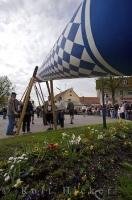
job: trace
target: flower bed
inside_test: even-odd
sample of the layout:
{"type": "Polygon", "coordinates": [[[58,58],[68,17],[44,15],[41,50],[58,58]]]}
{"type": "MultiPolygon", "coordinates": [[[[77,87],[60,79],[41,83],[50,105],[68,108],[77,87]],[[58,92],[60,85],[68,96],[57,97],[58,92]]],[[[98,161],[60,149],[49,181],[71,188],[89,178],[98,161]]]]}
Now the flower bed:
{"type": "MultiPolygon", "coordinates": [[[[28,200],[44,200],[68,200],[81,199],[85,200],[104,199],[117,199],[121,196],[119,188],[119,177],[121,176],[123,163],[129,163],[131,158],[130,154],[132,145],[131,140],[130,130],[124,122],[115,124],[117,126],[112,126],[106,131],[92,127],[85,127],[85,129],[80,128],[76,132],[72,130],[68,130],[64,132],[59,132],[59,135],[57,139],[53,141],[48,139],[45,139],[31,145],[26,144],[27,146],[22,149],[21,148],[16,151],[14,155],[5,160],[1,161],[0,165],[0,181],[1,185],[0,193],[0,197],[7,200],[15,199],[28,200]]],[[[51,133],[51,136],[56,133],[51,133]]]]}

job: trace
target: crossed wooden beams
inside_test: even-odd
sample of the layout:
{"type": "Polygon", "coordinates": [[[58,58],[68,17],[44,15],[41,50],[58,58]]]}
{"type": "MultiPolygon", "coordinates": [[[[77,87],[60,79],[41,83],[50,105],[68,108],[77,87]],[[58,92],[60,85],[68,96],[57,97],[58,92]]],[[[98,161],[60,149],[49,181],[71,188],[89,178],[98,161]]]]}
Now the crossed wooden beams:
{"type": "MultiPolygon", "coordinates": [[[[39,106],[41,106],[41,102],[40,104],[41,101],[44,107],[44,112],[46,112],[45,109],[45,102],[44,97],[41,86],[36,77],[37,71],[38,71],[38,67],[36,66],[31,79],[30,80],[28,85],[21,99],[23,106],[21,114],[19,119],[17,123],[17,127],[16,134],[19,135],[21,128],[22,124],[26,111],[29,99],[30,99],[30,95],[33,87],[34,85],[34,87],[39,104],[39,106]],[[38,82],[39,88],[39,90],[38,89],[37,85],[36,87],[36,82],[38,82]],[[40,93],[39,91],[40,90],[40,93]]],[[[53,114],[54,129],[56,130],[57,128],[56,112],[55,109],[54,94],[53,85],[53,80],[48,81],[50,82],[46,81],[46,84],[49,96],[51,97],[51,102],[53,114]]]]}

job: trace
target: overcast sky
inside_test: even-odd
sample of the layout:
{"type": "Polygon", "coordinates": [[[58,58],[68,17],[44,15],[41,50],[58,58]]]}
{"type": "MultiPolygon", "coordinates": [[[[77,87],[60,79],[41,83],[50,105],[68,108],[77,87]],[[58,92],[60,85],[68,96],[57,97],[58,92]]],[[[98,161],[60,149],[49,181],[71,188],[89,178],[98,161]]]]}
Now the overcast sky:
{"type": "MultiPolygon", "coordinates": [[[[14,85],[19,98],[20,98],[26,87],[36,65],[40,66],[48,53],[51,49],[68,22],[71,18],[74,12],[82,0],[0,0],[0,67],[1,71],[0,75],[7,75],[14,85]]],[[[55,94],[60,91],[55,88],[59,87],[62,91],[72,86],[79,96],[96,96],[95,83],[94,79],[73,79],[69,80],[54,81],[55,89],[55,94]]],[[[42,87],[44,91],[44,95],[47,96],[47,91],[44,83],[43,82],[42,87]]]]}

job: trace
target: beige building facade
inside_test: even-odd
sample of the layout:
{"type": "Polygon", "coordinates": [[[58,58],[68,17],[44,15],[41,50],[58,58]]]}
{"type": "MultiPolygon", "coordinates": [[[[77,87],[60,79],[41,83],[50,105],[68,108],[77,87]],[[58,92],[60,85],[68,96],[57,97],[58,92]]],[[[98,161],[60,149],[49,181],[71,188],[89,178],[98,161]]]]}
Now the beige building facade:
{"type": "MultiPolygon", "coordinates": [[[[116,89],[115,96],[116,103],[120,103],[124,101],[126,101],[132,103],[132,77],[127,77],[129,78],[126,78],[122,81],[124,81],[122,85],[116,89]]],[[[112,102],[111,92],[107,89],[105,87],[104,91],[105,95],[105,103],[107,104],[111,104],[112,102]]],[[[97,95],[100,101],[100,104],[102,104],[102,94],[101,90],[97,90],[97,95]]]]}
{"type": "Polygon", "coordinates": [[[99,104],[99,98],[97,97],[79,97],[75,92],[73,89],[74,88],[70,88],[60,93],[55,96],[55,101],[58,101],[59,97],[60,97],[60,95],[65,103],[66,108],[69,100],[70,98],[72,102],[73,102],[76,109],[81,109],[83,105],[88,106],[92,105],[92,104],[96,105],[99,104]]]}
{"type": "Polygon", "coordinates": [[[74,104],[76,108],[81,106],[80,99],[78,95],[74,92],[73,88],[70,88],[66,90],[65,91],[60,93],[55,96],[55,101],[58,101],[59,97],[60,97],[60,95],[65,103],[66,108],[67,106],[69,99],[71,99],[71,100],[74,104]]]}

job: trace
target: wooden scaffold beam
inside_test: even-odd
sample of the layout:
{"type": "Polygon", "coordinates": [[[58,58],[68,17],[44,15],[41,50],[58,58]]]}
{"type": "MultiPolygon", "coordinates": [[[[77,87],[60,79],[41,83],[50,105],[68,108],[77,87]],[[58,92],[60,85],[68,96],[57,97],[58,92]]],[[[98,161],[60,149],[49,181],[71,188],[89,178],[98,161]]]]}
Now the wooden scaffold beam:
{"type": "Polygon", "coordinates": [[[20,119],[18,121],[17,125],[17,129],[16,134],[19,134],[20,132],[21,126],[24,118],[28,103],[30,96],[31,91],[34,83],[35,83],[36,79],[36,75],[38,70],[38,66],[36,66],[34,71],[33,74],[32,78],[31,78],[29,83],[27,89],[24,100],[24,102],[21,115],[20,114],[20,119]]]}

